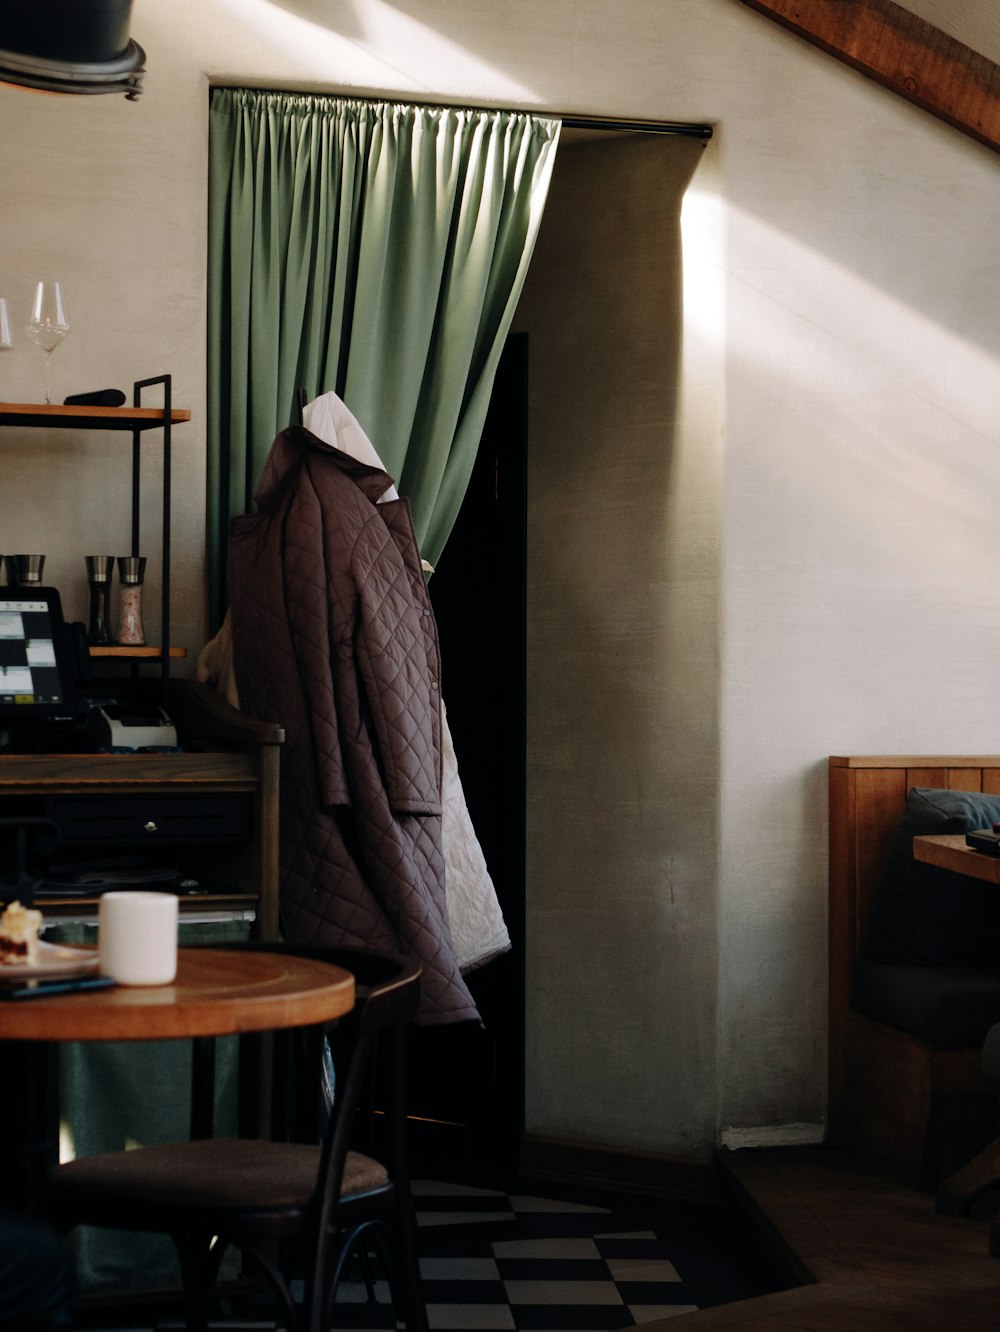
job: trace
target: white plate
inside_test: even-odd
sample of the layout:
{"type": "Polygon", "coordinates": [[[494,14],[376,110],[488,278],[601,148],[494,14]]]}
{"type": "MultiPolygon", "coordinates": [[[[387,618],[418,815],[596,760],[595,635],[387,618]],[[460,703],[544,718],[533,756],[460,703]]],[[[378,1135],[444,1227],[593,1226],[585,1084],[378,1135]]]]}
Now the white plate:
{"type": "Polygon", "coordinates": [[[43,976],[71,976],[85,974],[96,969],[98,962],[97,949],[84,949],[47,943],[42,939],[39,943],[39,955],[37,964],[20,963],[0,964],[0,979],[43,976]]]}

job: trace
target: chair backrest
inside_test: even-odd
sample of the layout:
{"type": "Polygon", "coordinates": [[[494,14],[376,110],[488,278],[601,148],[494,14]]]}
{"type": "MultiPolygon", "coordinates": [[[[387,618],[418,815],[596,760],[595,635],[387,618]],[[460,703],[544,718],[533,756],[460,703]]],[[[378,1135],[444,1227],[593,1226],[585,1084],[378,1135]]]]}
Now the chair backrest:
{"type": "MultiPolygon", "coordinates": [[[[358,1021],[363,1013],[365,1024],[386,1026],[413,1016],[419,1007],[421,968],[417,963],[390,952],[343,946],[272,941],[258,942],[206,945],[214,948],[229,947],[280,954],[284,953],[330,963],[351,972],[356,982],[356,1001],[352,1016],[358,1021]]],[[[334,1025],[341,1025],[345,1019],[338,1019],[334,1025]]]]}
{"type": "MultiPolygon", "coordinates": [[[[388,952],[337,946],[275,942],[250,942],[230,946],[252,950],[292,954],[326,962],[349,971],[355,978],[355,1005],[350,1013],[328,1025],[327,1034],[334,1061],[336,1077],[332,1111],[323,1139],[322,1190],[335,1198],[339,1192],[346,1155],[362,1127],[369,1130],[363,1149],[371,1151],[374,1101],[378,1096],[388,1165],[398,1173],[405,1168],[405,1042],[409,1023],[419,1010],[422,969],[416,962],[388,952]]],[[[276,1073],[279,1091],[292,1090],[293,1107],[283,1115],[286,1130],[294,1123],[293,1137],[319,1136],[320,1071],[321,1047],[296,1032],[288,1033],[297,1046],[290,1067],[276,1073]],[[301,1096],[304,1081],[306,1102],[304,1112],[301,1096]]]]}
{"type": "Polygon", "coordinates": [[[333,1106],[324,1142],[321,1184],[327,1204],[333,1204],[339,1194],[347,1151],[355,1145],[369,1154],[385,1155],[385,1163],[397,1182],[409,1187],[406,1142],[406,1072],[405,1045],[409,1024],[419,1009],[421,968],[418,964],[382,955],[340,950],[337,964],[354,973],[358,997],[354,1011],[329,1031],[336,1076],[333,1106]],[[381,1126],[381,1152],[375,1151],[375,1124],[381,1126]]]}

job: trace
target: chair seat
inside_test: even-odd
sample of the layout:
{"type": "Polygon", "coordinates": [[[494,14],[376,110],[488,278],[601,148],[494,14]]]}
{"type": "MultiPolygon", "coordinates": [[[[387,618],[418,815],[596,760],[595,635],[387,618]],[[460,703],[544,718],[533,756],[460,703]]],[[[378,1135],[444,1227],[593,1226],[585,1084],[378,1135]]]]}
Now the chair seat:
{"type": "MultiPolygon", "coordinates": [[[[57,1167],[49,1176],[50,1195],[55,1206],[71,1206],[76,1198],[92,1200],[97,1196],[105,1203],[141,1203],[144,1207],[177,1209],[204,1208],[216,1213],[239,1209],[266,1210],[300,1210],[306,1206],[316,1189],[320,1152],[317,1146],[238,1139],[173,1143],[79,1159],[57,1167]]],[[[376,1159],[348,1151],[341,1197],[345,1202],[388,1185],[388,1172],[376,1159]]]]}

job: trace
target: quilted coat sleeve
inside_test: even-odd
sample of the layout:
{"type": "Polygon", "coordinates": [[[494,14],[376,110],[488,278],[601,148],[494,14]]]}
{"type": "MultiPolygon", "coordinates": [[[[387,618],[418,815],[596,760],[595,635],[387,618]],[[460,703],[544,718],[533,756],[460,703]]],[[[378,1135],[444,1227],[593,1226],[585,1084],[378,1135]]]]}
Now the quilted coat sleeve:
{"type": "Polygon", "coordinates": [[[436,631],[422,575],[406,559],[385,522],[385,515],[377,509],[355,545],[352,567],[359,598],[358,623],[355,646],[360,685],[371,716],[383,781],[391,809],[398,814],[440,814],[442,809],[439,673],[440,669],[436,631]]]}
{"type": "Polygon", "coordinates": [[[312,748],[321,800],[328,806],[350,804],[351,796],[341,746],[332,657],[334,634],[324,558],[323,506],[308,477],[303,477],[283,522],[283,611],[287,617],[299,688],[306,705],[312,737],[312,748]]]}

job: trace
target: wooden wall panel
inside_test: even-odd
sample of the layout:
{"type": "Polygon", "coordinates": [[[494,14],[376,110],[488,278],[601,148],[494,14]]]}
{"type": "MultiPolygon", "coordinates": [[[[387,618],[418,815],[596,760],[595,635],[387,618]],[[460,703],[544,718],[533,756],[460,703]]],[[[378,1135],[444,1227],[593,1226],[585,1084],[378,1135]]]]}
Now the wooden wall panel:
{"type": "Polygon", "coordinates": [[[855,880],[856,894],[850,940],[852,958],[856,952],[893,834],[904,809],[908,785],[906,769],[888,768],[884,769],[862,769],[855,772],[855,880]]]}
{"type": "Polygon", "coordinates": [[[942,789],[948,786],[947,774],[948,770],[944,768],[908,768],[906,776],[907,791],[913,787],[934,788],[942,789]]]}
{"type": "Polygon", "coordinates": [[[847,1022],[850,1005],[851,965],[854,953],[849,941],[853,936],[852,922],[855,918],[853,857],[854,772],[847,768],[831,766],[829,770],[829,835],[828,966],[828,1101],[830,1118],[839,1120],[833,1132],[840,1131],[839,1118],[846,1099],[847,1022]]]}

